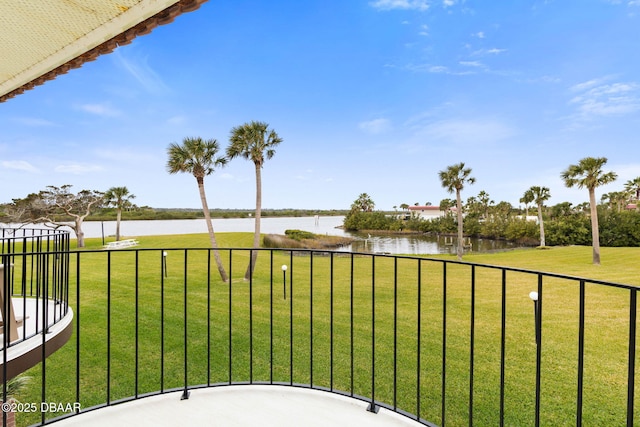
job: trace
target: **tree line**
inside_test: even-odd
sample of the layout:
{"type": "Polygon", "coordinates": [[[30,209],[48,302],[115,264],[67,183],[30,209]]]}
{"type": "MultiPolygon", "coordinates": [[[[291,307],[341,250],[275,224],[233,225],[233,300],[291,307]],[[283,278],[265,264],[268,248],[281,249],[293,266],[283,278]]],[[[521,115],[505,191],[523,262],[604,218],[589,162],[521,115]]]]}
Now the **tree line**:
{"type": "MultiPolygon", "coordinates": [[[[348,230],[411,230],[428,233],[447,234],[457,233],[459,243],[457,249],[458,260],[463,258],[463,236],[482,237],[511,240],[526,244],[544,247],[548,245],[591,245],[593,249],[593,264],[600,264],[600,243],[609,246],[640,246],[640,211],[625,209],[629,203],[637,203],[640,198],[640,177],[627,181],[623,190],[604,194],[599,205],[595,196],[596,188],[617,180],[617,173],[603,171],[607,158],[586,157],[560,173],[565,186],[588,190],[589,202],[575,206],[568,202],[561,203],[554,206],[546,206],[545,202],[551,197],[550,188],[534,185],[525,191],[520,201],[525,207],[524,211],[515,208],[508,202],[495,203],[484,190],[462,203],[461,194],[466,185],[475,183],[475,178],[471,176],[472,170],[461,163],[450,166],[438,173],[442,185],[448,192],[456,195],[456,199],[445,199],[440,202],[440,209],[446,214],[437,218],[425,220],[414,214],[399,213],[390,215],[374,210],[375,204],[366,193],[361,194],[352,205],[343,225],[348,230]],[[537,221],[527,221],[530,204],[537,208],[537,221]]],[[[400,204],[402,210],[408,210],[408,204],[400,204]]]]}

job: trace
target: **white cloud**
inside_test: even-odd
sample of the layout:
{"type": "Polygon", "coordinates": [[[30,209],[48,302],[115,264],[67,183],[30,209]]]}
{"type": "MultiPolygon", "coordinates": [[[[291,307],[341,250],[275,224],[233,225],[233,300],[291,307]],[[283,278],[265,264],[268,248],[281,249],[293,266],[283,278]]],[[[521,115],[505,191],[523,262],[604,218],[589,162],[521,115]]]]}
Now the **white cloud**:
{"type": "Polygon", "coordinates": [[[378,118],[373,120],[359,123],[359,128],[364,131],[371,134],[378,134],[382,133],[391,129],[391,122],[387,119],[382,118],[378,118]]]}
{"type": "Polygon", "coordinates": [[[1,163],[2,167],[8,169],[24,171],[34,173],[39,173],[40,171],[35,167],[28,162],[19,160],[12,161],[2,161],[1,163]]]}
{"type": "Polygon", "coordinates": [[[181,115],[177,115],[177,116],[170,117],[167,121],[168,124],[173,125],[182,125],[186,123],[187,121],[187,117],[181,115]]]}
{"type": "Polygon", "coordinates": [[[479,32],[472,34],[472,36],[482,39],[486,38],[485,37],[485,36],[484,32],[480,31],[479,32]]]}
{"type": "Polygon", "coordinates": [[[477,56],[493,55],[497,55],[503,53],[507,51],[507,49],[493,48],[489,49],[481,49],[476,51],[471,54],[477,56]]]}
{"type": "Polygon", "coordinates": [[[24,117],[17,117],[12,119],[12,121],[26,126],[35,127],[39,127],[54,126],[55,124],[48,120],[38,118],[24,117]]]}
{"type": "Polygon", "coordinates": [[[422,127],[416,133],[422,137],[427,141],[438,141],[462,145],[471,144],[476,145],[482,143],[493,143],[510,138],[516,133],[511,127],[499,121],[492,119],[449,119],[427,124],[422,127]]]}
{"type": "Polygon", "coordinates": [[[460,61],[459,64],[464,66],[471,67],[480,67],[481,69],[485,65],[478,61],[460,61]]]}
{"type": "Polygon", "coordinates": [[[447,67],[445,66],[429,66],[427,69],[428,72],[433,73],[446,73],[449,71],[447,67]]]}
{"type": "MultiPolygon", "coordinates": [[[[168,87],[157,73],[148,63],[148,56],[143,56],[129,57],[124,54],[122,49],[117,49],[112,55],[118,65],[120,66],[138,81],[142,87],[149,92],[155,94],[163,93],[168,91],[168,87]]],[[[129,48],[125,51],[128,53],[133,53],[133,49],[129,48]]]]}
{"type": "Polygon", "coordinates": [[[119,110],[115,109],[110,106],[106,104],[84,104],[79,106],[79,109],[88,113],[100,116],[107,117],[116,117],[122,114],[119,110]]]}
{"type": "Polygon", "coordinates": [[[609,78],[602,78],[598,79],[594,79],[572,86],[570,90],[578,93],[568,103],[576,106],[578,118],[583,119],[587,119],[596,116],[603,116],[622,115],[632,113],[640,110],[640,84],[633,82],[603,83],[609,78]]]}
{"type": "Polygon", "coordinates": [[[430,6],[428,0],[377,0],[369,4],[376,9],[383,10],[391,10],[396,9],[425,11],[428,10],[430,6]]]}
{"type": "Polygon", "coordinates": [[[54,170],[59,173],[65,173],[77,175],[82,175],[94,172],[99,172],[103,170],[102,166],[76,163],[72,163],[70,164],[65,164],[56,166],[54,170]]]}
{"type": "Polygon", "coordinates": [[[455,5],[456,1],[454,0],[443,0],[443,5],[446,9],[446,7],[450,7],[454,5],[455,5]]]}

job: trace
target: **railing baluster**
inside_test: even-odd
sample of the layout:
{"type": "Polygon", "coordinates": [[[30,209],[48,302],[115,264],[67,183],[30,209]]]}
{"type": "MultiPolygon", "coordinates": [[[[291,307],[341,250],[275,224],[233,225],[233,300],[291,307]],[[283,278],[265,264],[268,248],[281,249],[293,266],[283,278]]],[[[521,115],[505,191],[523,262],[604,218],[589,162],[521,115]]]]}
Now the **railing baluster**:
{"type": "Polygon", "coordinates": [[[212,279],[211,274],[211,270],[212,266],[211,261],[212,250],[208,248],[207,253],[207,318],[207,385],[210,386],[211,384],[211,330],[211,281],[212,279]]]}
{"type": "Polygon", "coordinates": [[[183,313],[184,317],[183,323],[184,327],[183,331],[184,335],[184,368],[184,387],[181,400],[185,400],[189,398],[188,383],[188,250],[184,249],[184,271],[183,275],[184,285],[183,289],[184,301],[183,313]]]}
{"type": "Polygon", "coordinates": [[[504,427],[505,391],[505,369],[506,347],[506,272],[503,268],[501,276],[501,333],[500,356],[500,426],[504,427]]]}
{"type": "Polygon", "coordinates": [[[314,339],[313,335],[314,331],[313,301],[314,284],[313,279],[314,257],[314,252],[310,250],[309,255],[310,259],[309,276],[309,301],[310,305],[309,312],[309,329],[309,344],[310,358],[309,362],[310,376],[310,380],[309,384],[313,387],[314,381],[313,382],[314,360],[313,354],[314,350],[314,339]]]}
{"type": "Polygon", "coordinates": [[[294,307],[293,302],[294,298],[293,267],[293,251],[290,251],[289,272],[289,284],[290,288],[289,295],[289,305],[290,311],[289,327],[290,325],[289,357],[290,385],[293,385],[294,369],[294,334],[293,311],[294,307]]]}
{"type": "Polygon", "coordinates": [[[446,355],[447,321],[447,267],[448,263],[444,262],[443,264],[443,301],[442,310],[443,318],[442,325],[443,323],[442,334],[442,355],[441,378],[441,425],[444,427],[446,424],[446,355]]]}
{"type": "Polygon", "coordinates": [[[139,388],[139,251],[135,251],[135,281],[134,285],[135,289],[135,375],[134,383],[135,385],[135,398],[138,398],[139,388]]]}
{"type": "Polygon", "coordinates": [[[536,372],[535,385],[536,389],[535,400],[535,426],[538,427],[540,423],[541,386],[541,376],[542,354],[542,304],[543,296],[542,292],[543,278],[542,274],[538,274],[538,287],[537,285],[538,298],[536,306],[535,320],[536,336],[536,372]]]}
{"type": "Polygon", "coordinates": [[[394,256],[393,279],[393,348],[393,408],[395,412],[397,409],[397,390],[398,386],[397,381],[397,349],[398,345],[397,334],[398,300],[398,281],[397,276],[398,262],[398,258],[394,256]]]}
{"type": "Polygon", "coordinates": [[[627,399],[627,426],[632,427],[634,424],[634,407],[635,385],[635,369],[636,347],[636,328],[637,306],[637,289],[630,289],[630,309],[629,322],[628,371],[627,386],[628,390],[627,399]]]}
{"type": "Polygon", "coordinates": [[[167,259],[168,253],[162,249],[160,252],[160,279],[161,283],[160,292],[160,304],[161,302],[160,319],[161,341],[160,345],[161,349],[160,360],[160,392],[163,393],[165,389],[164,384],[164,376],[165,350],[164,352],[165,344],[165,320],[164,322],[165,314],[165,278],[167,274],[167,259]]]}
{"type": "Polygon", "coordinates": [[[580,279],[579,290],[579,323],[578,350],[577,395],[576,422],[576,426],[578,427],[582,426],[583,404],[583,386],[584,364],[584,338],[585,316],[585,281],[580,279]]]}
{"type": "Polygon", "coordinates": [[[333,391],[334,389],[334,254],[332,251],[330,254],[330,390],[333,391]]]}
{"type": "Polygon", "coordinates": [[[228,302],[229,306],[228,317],[228,379],[228,384],[232,384],[232,334],[233,330],[232,325],[232,302],[233,304],[232,295],[233,270],[232,266],[233,252],[229,250],[229,267],[228,290],[228,302]]]}
{"type": "Polygon", "coordinates": [[[249,279],[249,383],[253,384],[253,265],[254,249],[250,249],[249,254],[249,259],[250,259],[248,268],[250,276],[249,279]]]}
{"type": "Polygon", "coordinates": [[[416,408],[415,419],[419,421],[421,414],[421,392],[422,362],[421,364],[422,342],[422,260],[418,259],[417,262],[417,317],[417,360],[416,367],[417,365],[416,377],[417,381],[416,400],[416,408]]]}
{"type": "Polygon", "coordinates": [[[375,367],[376,345],[375,332],[376,334],[375,319],[375,281],[375,262],[376,258],[374,254],[371,258],[371,330],[371,398],[367,410],[371,412],[377,413],[379,409],[375,402],[375,376],[376,372],[375,367]]]}
{"type": "Polygon", "coordinates": [[[273,296],[274,292],[274,251],[270,251],[270,281],[269,304],[269,336],[270,334],[269,343],[269,383],[273,385],[273,343],[274,345],[273,336],[273,311],[274,307],[273,304],[274,300],[273,296]]]}
{"type": "Polygon", "coordinates": [[[471,265],[471,302],[470,325],[470,346],[469,369],[469,404],[468,408],[469,418],[469,427],[473,427],[473,419],[474,387],[474,373],[475,339],[475,322],[476,276],[476,272],[475,265],[471,265]]]}
{"type": "Polygon", "coordinates": [[[76,402],[80,402],[80,395],[81,361],[80,357],[81,341],[81,323],[80,319],[81,315],[81,292],[80,288],[81,270],[81,252],[76,252],[76,301],[75,314],[76,328],[75,332],[76,336],[76,402]]]}
{"type": "Polygon", "coordinates": [[[111,276],[111,251],[108,251],[107,254],[107,352],[106,387],[106,401],[107,405],[110,405],[111,383],[110,381],[111,377],[111,276]]]}
{"type": "Polygon", "coordinates": [[[350,313],[349,311],[350,319],[350,396],[354,397],[354,254],[351,252],[350,259],[350,313]]]}

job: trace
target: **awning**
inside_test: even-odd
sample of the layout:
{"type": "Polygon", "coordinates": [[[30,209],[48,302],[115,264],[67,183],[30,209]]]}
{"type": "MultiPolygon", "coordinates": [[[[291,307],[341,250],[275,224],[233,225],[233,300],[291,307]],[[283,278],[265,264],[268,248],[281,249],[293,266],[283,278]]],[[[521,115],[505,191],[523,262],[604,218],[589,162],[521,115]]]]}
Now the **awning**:
{"type": "Polygon", "coordinates": [[[119,46],[130,43],[136,36],[146,34],[159,25],[170,23],[180,14],[197,9],[205,0],[0,0],[0,103],[6,100],[95,59],[100,55],[111,52],[119,46]]]}

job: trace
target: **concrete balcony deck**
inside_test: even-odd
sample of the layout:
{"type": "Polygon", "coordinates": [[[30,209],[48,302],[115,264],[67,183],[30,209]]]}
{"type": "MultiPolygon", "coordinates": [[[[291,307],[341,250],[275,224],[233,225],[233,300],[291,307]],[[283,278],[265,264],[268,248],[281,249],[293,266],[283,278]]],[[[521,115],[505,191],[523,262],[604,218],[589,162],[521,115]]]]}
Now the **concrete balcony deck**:
{"type": "Polygon", "coordinates": [[[61,427],[90,426],[95,427],[119,425],[126,426],[193,426],[214,425],[218,427],[238,427],[258,425],[262,427],[312,427],[316,426],[349,427],[361,426],[374,427],[415,427],[423,424],[391,411],[381,408],[377,414],[367,411],[368,404],[360,400],[324,391],[296,387],[269,385],[235,385],[191,390],[189,399],[181,400],[182,392],[173,392],[141,399],[87,412],[60,421],[54,424],[61,427]]]}
{"type": "MultiPolygon", "coordinates": [[[[6,351],[7,371],[7,377],[11,378],[33,366],[42,360],[42,347],[45,346],[45,357],[49,356],[67,342],[73,331],[73,311],[69,307],[67,313],[63,313],[61,304],[54,301],[48,300],[43,304],[43,299],[17,297],[13,296],[12,303],[15,317],[24,319],[22,324],[17,329],[18,339],[13,341],[6,351]],[[47,332],[43,335],[38,332],[43,330],[44,325],[47,332]],[[46,321],[43,317],[46,310],[46,321]]],[[[8,325],[4,324],[0,338],[0,380],[3,380],[3,366],[5,358],[4,351],[4,334],[8,325]]]]}

